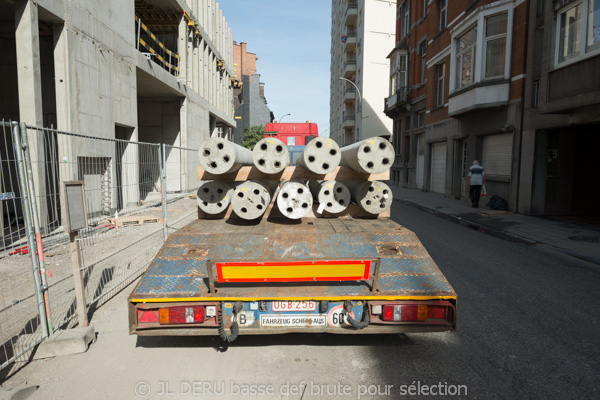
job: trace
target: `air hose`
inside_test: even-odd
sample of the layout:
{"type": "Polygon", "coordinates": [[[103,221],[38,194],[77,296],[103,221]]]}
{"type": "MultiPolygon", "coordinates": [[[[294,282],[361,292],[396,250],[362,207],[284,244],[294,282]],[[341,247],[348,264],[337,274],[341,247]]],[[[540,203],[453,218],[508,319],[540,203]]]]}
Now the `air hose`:
{"type": "Polygon", "coordinates": [[[227,334],[224,327],[223,322],[223,303],[220,303],[219,307],[218,316],[218,332],[221,338],[226,342],[232,342],[236,340],[238,336],[239,332],[239,327],[237,321],[237,314],[242,310],[243,306],[243,302],[236,302],[233,307],[232,318],[232,324],[230,330],[232,334],[227,334]]]}
{"type": "Polygon", "coordinates": [[[349,324],[353,327],[360,330],[366,328],[370,323],[370,319],[368,307],[366,302],[364,303],[363,308],[362,320],[360,322],[353,319],[350,313],[353,306],[351,301],[344,301],[344,313],[347,317],[349,324]]]}

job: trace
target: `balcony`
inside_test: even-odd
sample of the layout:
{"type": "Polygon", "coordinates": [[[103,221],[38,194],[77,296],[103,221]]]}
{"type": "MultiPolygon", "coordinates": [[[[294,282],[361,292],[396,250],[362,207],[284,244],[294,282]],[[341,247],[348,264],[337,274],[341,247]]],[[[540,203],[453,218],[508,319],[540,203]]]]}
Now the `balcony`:
{"type": "Polygon", "coordinates": [[[348,79],[350,78],[356,73],[357,69],[357,65],[356,61],[349,61],[345,63],[344,68],[344,77],[348,79]]]}
{"type": "Polygon", "coordinates": [[[355,50],[357,43],[357,33],[355,32],[348,32],[345,36],[345,47],[344,51],[347,52],[351,52],[355,50]]]}
{"type": "Polygon", "coordinates": [[[349,26],[350,25],[355,25],[357,19],[358,13],[358,8],[356,4],[352,3],[349,3],[346,9],[345,16],[345,25],[349,26]]]}
{"type": "Polygon", "coordinates": [[[394,94],[389,97],[385,99],[384,110],[385,113],[388,117],[393,118],[407,111],[408,111],[409,99],[409,87],[405,86],[399,88],[394,94]]]}
{"type": "Polygon", "coordinates": [[[355,116],[353,115],[347,115],[346,117],[345,115],[342,124],[342,128],[346,129],[347,128],[354,128],[355,126],[355,116]]]}
{"type": "Polygon", "coordinates": [[[354,103],[354,102],[356,99],[356,89],[352,88],[353,89],[346,89],[344,95],[344,103],[354,103]]]}

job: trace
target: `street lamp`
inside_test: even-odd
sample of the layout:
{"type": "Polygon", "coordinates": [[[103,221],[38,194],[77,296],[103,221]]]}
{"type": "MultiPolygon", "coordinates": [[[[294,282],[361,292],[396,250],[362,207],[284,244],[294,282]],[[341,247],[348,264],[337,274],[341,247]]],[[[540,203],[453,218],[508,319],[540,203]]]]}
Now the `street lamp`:
{"type": "Polygon", "coordinates": [[[344,80],[352,84],[356,89],[359,96],[358,109],[359,112],[361,110],[362,102],[362,98],[361,93],[358,87],[355,83],[348,79],[341,77],[339,77],[340,80],[344,80]]]}
{"type": "Polygon", "coordinates": [[[292,115],[289,113],[284,115],[279,119],[279,121],[280,123],[282,119],[287,116],[292,115]]]}

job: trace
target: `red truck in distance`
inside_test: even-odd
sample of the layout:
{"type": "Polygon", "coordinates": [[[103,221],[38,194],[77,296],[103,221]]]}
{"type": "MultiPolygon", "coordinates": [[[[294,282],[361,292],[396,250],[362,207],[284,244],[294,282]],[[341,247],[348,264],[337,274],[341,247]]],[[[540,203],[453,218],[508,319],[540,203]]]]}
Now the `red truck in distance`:
{"type": "Polygon", "coordinates": [[[318,128],[316,123],[309,123],[308,121],[305,123],[277,123],[277,122],[265,124],[265,137],[274,137],[280,140],[288,146],[302,146],[308,143],[312,139],[318,136],[318,128]]]}

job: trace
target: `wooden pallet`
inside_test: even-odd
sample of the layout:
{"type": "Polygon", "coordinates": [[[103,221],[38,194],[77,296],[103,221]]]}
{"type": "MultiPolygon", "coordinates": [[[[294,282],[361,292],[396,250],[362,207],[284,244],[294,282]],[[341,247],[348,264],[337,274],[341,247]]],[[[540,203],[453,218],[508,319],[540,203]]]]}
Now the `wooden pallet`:
{"type": "MultiPolygon", "coordinates": [[[[162,218],[156,217],[149,215],[140,215],[136,216],[126,216],[118,218],[118,227],[124,226],[141,225],[153,223],[162,223],[162,218]]],[[[112,224],[110,225],[115,225],[115,219],[108,217],[106,219],[107,223],[112,224]]]]}

